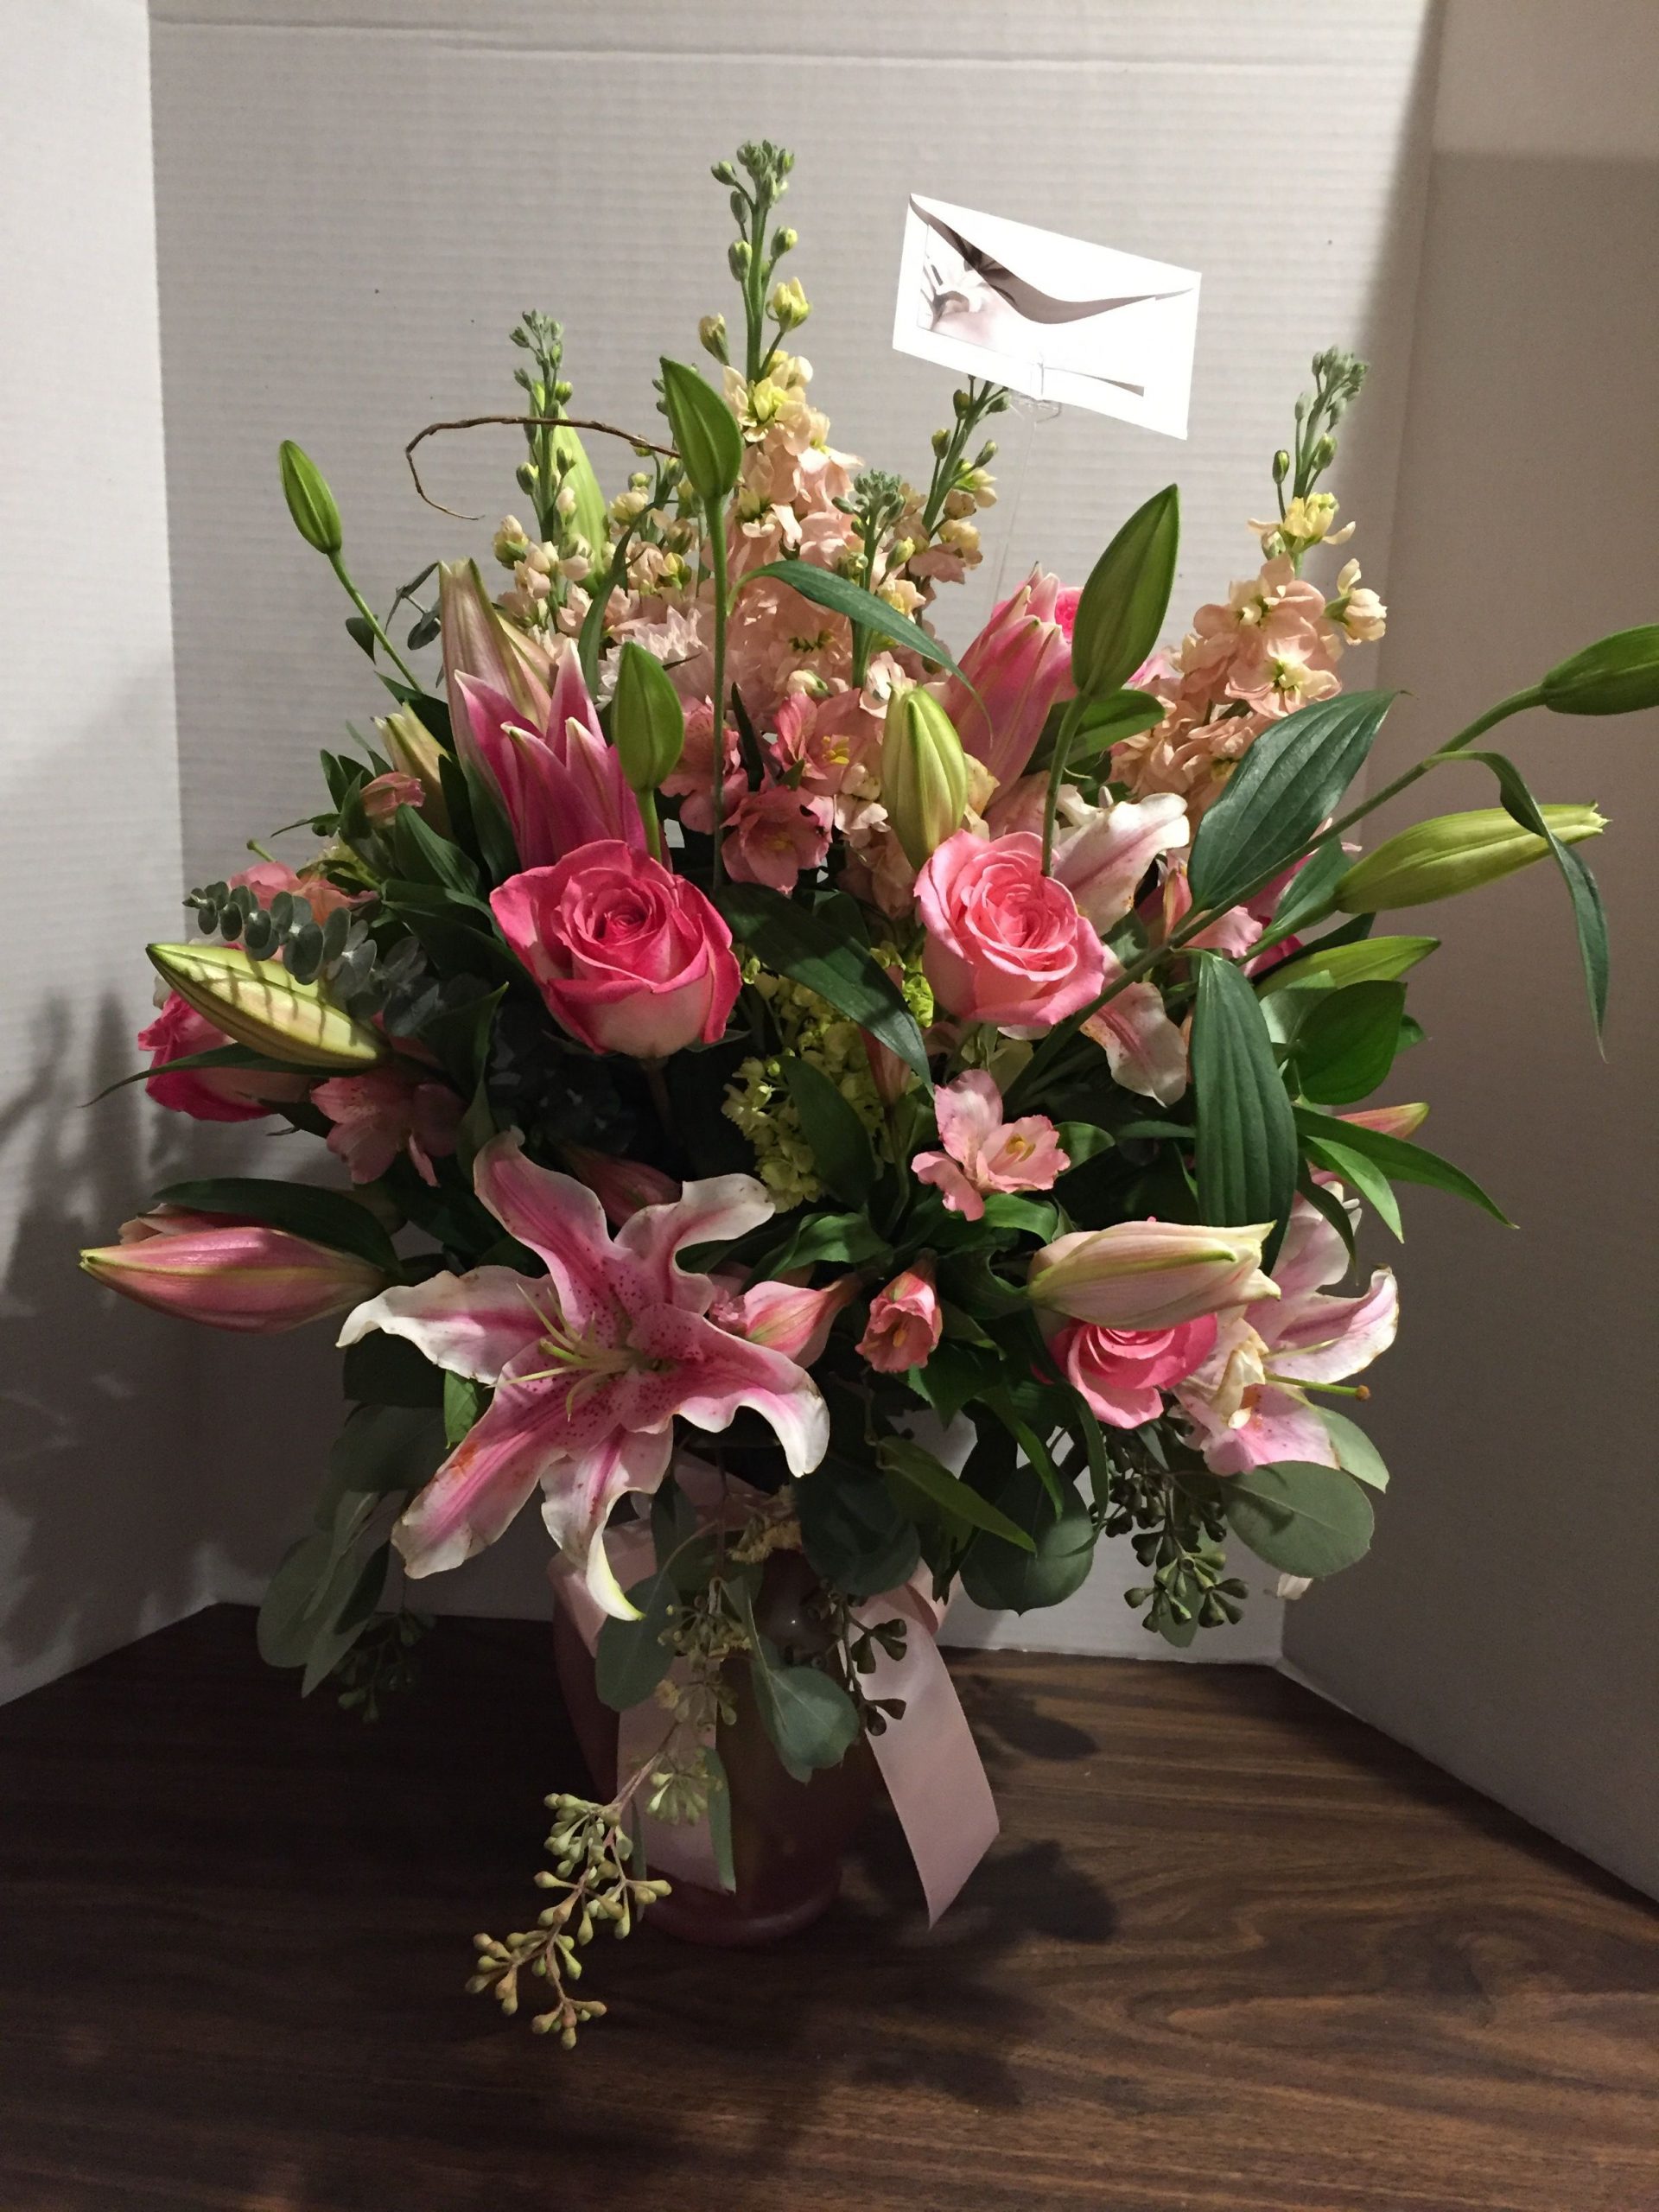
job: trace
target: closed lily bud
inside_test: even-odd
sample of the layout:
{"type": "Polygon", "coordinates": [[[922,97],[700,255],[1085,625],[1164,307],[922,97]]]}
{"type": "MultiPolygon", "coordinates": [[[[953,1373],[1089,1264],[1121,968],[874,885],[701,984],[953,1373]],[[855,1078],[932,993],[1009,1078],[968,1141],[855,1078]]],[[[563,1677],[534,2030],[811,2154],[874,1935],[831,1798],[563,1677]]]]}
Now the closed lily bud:
{"type": "Polygon", "coordinates": [[[1394,1106],[1357,1109],[1340,1114],[1335,1118],[1376,1133],[1404,1140],[1412,1137],[1427,1118],[1430,1109],[1427,1102],[1414,1102],[1394,1106]]]}
{"type": "Polygon", "coordinates": [[[1058,1315],[1113,1329],[1154,1331],[1221,1310],[1278,1296],[1277,1286],[1262,1270],[1262,1245],[1272,1226],[1217,1227],[1147,1220],[1065,1235],[1033,1255],[1027,1293],[1040,1316],[1058,1315]]]}
{"type": "Polygon", "coordinates": [[[150,944],[146,950],[152,964],[172,990],[233,1041],[300,1067],[353,1071],[374,1065],[386,1056],[387,1046],[378,1033],[327,1001],[315,983],[300,983],[279,962],[255,959],[240,947],[223,945],[150,944]]]}
{"type": "Polygon", "coordinates": [[[1659,704],[1659,625],[1646,625],[1615,633],[1587,647],[1551,670],[1540,683],[1542,704],[1559,713],[1603,715],[1633,711],[1659,704]]]}
{"type": "Polygon", "coordinates": [[[612,1225],[619,1228],[645,1207],[673,1203],[681,1196],[682,1184],[648,1164],[603,1153],[585,1146],[568,1142],[559,1147],[560,1158],[571,1174],[594,1192],[612,1225]]]}
{"type": "Polygon", "coordinates": [[[966,750],[983,762],[1005,790],[1022,773],[1039,741],[1052,706],[1071,690],[1071,642],[1058,612],[1061,589],[1058,578],[1036,569],[1011,599],[1001,604],[961,658],[962,676],[950,678],[942,702],[954,720],[966,750]]]}
{"type": "Polygon", "coordinates": [[[328,484],[308,455],[293,441],[283,441],[279,448],[279,463],[283,492],[290,515],[302,537],[315,550],[331,558],[340,552],[344,540],[340,513],[328,484]]]}
{"type": "Polygon", "coordinates": [[[948,713],[938,700],[919,685],[894,692],[887,710],[881,759],[881,801],[911,866],[921,868],[936,849],[960,828],[968,802],[969,778],[963,746],[948,713]]]}
{"type": "Polygon", "coordinates": [[[416,780],[423,795],[418,803],[425,821],[442,836],[450,834],[450,817],[443,793],[442,776],[442,749],[429,728],[412,710],[406,709],[375,721],[382,748],[396,771],[416,780]]]}
{"type": "Polygon", "coordinates": [[[463,675],[484,682],[505,696],[535,730],[544,728],[550,701],[553,667],[546,651],[511,623],[492,602],[475,561],[439,566],[439,599],[444,669],[453,724],[457,730],[464,725],[464,707],[457,681],[463,675]]]}
{"type": "Polygon", "coordinates": [[[162,1208],[123,1225],[119,1244],[82,1250],[79,1265],[97,1281],[144,1305],[212,1326],[245,1332],[278,1332],[351,1307],[375,1296],[386,1284],[385,1273],[360,1257],[321,1246],[271,1226],[221,1216],[162,1208]]]}
{"type": "Polygon", "coordinates": [[[611,734],[627,784],[636,792],[655,791],[677,766],[684,744],[684,714],[678,695],[663,664],[644,648],[630,639],[620,647],[611,715],[611,734]]]}
{"type": "MultiPolygon", "coordinates": [[[[1337,884],[1333,896],[1336,907],[1349,913],[1374,912],[1433,902],[1491,883],[1544,857],[1549,849],[1545,840],[1525,829],[1505,809],[1494,808],[1440,817],[1414,825],[1391,838],[1347,871],[1337,884]]],[[[1605,820],[1592,804],[1543,805],[1539,810],[1558,840],[1568,845],[1594,836],[1605,827],[1605,820]]]]}

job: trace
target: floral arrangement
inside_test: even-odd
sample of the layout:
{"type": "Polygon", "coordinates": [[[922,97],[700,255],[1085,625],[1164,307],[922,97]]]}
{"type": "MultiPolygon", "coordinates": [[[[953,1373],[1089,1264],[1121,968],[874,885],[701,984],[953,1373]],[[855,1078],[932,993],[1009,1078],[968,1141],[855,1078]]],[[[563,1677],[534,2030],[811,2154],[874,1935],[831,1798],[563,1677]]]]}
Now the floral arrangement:
{"type": "Polygon", "coordinates": [[[1325,479],[1363,365],[1325,353],[1273,467],[1260,565],[1162,646],[1179,537],[1173,486],[1128,518],[1079,590],[1035,571],[956,658],[936,632],[940,594],[977,564],[1002,390],[969,382],[917,482],[838,452],[793,339],[810,312],[776,217],[791,159],[761,143],[714,170],[731,197],[741,317],[700,327],[720,380],[663,360],[660,430],[649,438],[570,415],[557,323],[531,313],[515,332],[525,454],[517,480],[534,519],[497,531],[498,590],[466,558],[414,578],[382,622],[350,578],[335,502],[298,447],[281,455],[292,518],[353,601],[347,628],[389,698],[372,739],[325,754],[309,857],[257,863],[188,894],[200,938],[149,948],[162,988],[142,1080],[168,1109],[226,1122],[275,1116],[327,1143],[327,1182],[232,1178],[175,1185],[82,1264],[103,1284],[213,1326],[268,1332],[342,1313],[347,1418],[315,1516],[276,1574],[259,1624],[265,1656],[367,1713],[411,1671],[418,1617],[385,1607],[393,1557],[411,1581],[460,1564],[538,1498],[569,1597],[591,1611],[602,1694],[657,1723],[610,1798],[554,1797],[550,1904],[533,1929],[480,1942],[474,1986],[515,2008],[526,1972],[549,1993],[534,2024],[568,2041],[600,2005],[574,1993],[580,1946],[663,1896],[638,1851],[641,1824],[702,1826],[728,1885],[730,1808],[721,1746],[741,1689],[799,1779],[903,1727],[888,1671],[936,1618],[889,1602],[906,1589],[1024,1611],[1075,1592],[1103,1535],[1128,1535],[1146,1572],[1128,1602],[1172,1645],[1237,1618],[1248,1595],[1229,1538],[1298,1586],[1363,1554],[1386,1470],[1347,1409],[1397,1326],[1395,1276],[1382,1266],[1345,1289],[1363,1214],[1399,1236],[1398,1183],[1428,1184],[1500,1213],[1468,1176],[1416,1141],[1421,1103],[1366,1104],[1418,1039],[1405,981],[1436,943],[1378,920],[1548,859],[1566,878],[1598,1024],[1606,988],[1605,929],[1580,844],[1605,826],[1589,804],[1541,805],[1484,733],[1522,709],[1601,715],[1655,699],[1657,632],[1622,632],[1549,671],[1364,798],[1350,798],[1390,702],[1342,681],[1386,615],[1351,558],[1325,479]],[[1496,779],[1498,805],[1427,819],[1362,856],[1349,833],[1407,785],[1462,765],[1496,779]],[[631,444],[634,471],[607,501],[582,432],[631,444]]]}

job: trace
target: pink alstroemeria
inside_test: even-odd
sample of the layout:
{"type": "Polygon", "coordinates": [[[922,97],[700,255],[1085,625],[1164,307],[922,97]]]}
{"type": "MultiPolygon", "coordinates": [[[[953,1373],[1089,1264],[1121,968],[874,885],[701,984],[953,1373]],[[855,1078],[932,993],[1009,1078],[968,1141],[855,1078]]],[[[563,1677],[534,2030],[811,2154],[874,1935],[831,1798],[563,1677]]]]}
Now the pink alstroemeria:
{"type": "Polygon", "coordinates": [[[851,1300],[859,1288],[857,1275],[848,1274],[822,1290],[773,1280],[762,1281],[738,1293],[716,1299],[709,1316],[722,1328],[809,1367],[823,1355],[835,1318],[851,1300]]]}
{"type": "Polygon", "coordinates": [[[620,840],[642,854],[646,848],[637,801],[626,784],[620,758],[605,739],[575,657],[567,657],[556,672],[545,730],[531,723],[505,694],[467,675],[456,679],[463,715],[455,735],[462,757],[482,768],[500,794],[524,869],[552,865],[583,844],[620,840]]]}
{"type": "Polygon", "coordinates": [[[1379,1269],[1363,1294],[1348,1298],[1329,1296],[1322,1287],[1340,1279],[1348,1263],[1343,1239],[1319,1211],[1299,1196],[1272,1274],[1279,1295],[1224,1315],[1211,1357],[1175,1389],[1209,1468],[1219,1475],[1287,1460],[1336,1466],[1337,1456],[1324,1423],[1307,1399],[1305,1386],[1341,1382],[1370,1365],[1393,1342],[1398,1322],[1398,1293],[1391,1270],[1379,1269]]]}
{"type": "MultiPolygon", "coordinates": [[[[1180,1097],[1188,1085],[1188,1054],[1185,1036],[1166,1013],[1160,989],[1149,982],[1129,982],[1083,1025],[1084,1033],[1103,1047],[1113,1079],[1122,1088],[1169,1106],[1180,1097]]],[[[1106,950],[1103,985],[1109,985],[1122,976],[1122,964],[1106,950]]]]}
{"type": "Polygon", "coordinates": [[[988,1071],[974,1069],[935,1091],[935,1106],[943,1151],[916,1154],[911,1164],[918,1180],[938,1187],[944,1206],[973,1222],[983,1217],[985,1194],[1049,1189],[1071,1164],[1050,1118],[1040,1115],[1024,1116],[1011,1123],[1003,1122],[1001,1094],[988,1071]]]}
{"type": "Polygon", "coordinates": [[[1058,615],[1062,590],[1058,577],[1036,569],[1012,598],[1000,604],[961,658],[962,677],[951,677],[941,698],[966,750],[983,762],[1003,787],[1020,776],[1035,747],[1051,707],[1072,690],[1069,634],[1058,615]]]}
{"type": "Polygon", "coordinates": [[[145,1306],[214,1327],[241,1332],[268,1333],[284,1332],[357,1304],[383,1284],[385,1273],[365,1260],[312,1243],[272,1226],[218,1214],[161,1207],[123,1224],[118,1246],[82,1250],[79,1265],[97,1281],[145,1306]]]}
{"type": "Polygon", "coordinates": [[[833,816],[832,799],[773,784],[741,796],[726,817],[723,851],[726,870],[734,880],[760,883],[787,895],[803,869],[817,868],[829,849],[833,816]]]}
{"type": "Polygon", "coordinates": [[[328,1149],[346,1162],[353,1183],[372,1182],[385,1173],[405,1149],[424,1183],[436,1186],[433,1160],[454,1154],[465,1106],[448,1084],[431,1078],[406,1063],[384,1065],[358,1076],[336,1077],[314,1088],[311,1099],[333,1124],[327,1138],[328,1149]]]}
{"type": "Polygon", "coordinates": [[[931,1263],[925,1260],[895,1277],[871,1301],[868,1324],[855,1349],[873,1368],[883,1372],[899,1372],[925,1363],[940,1340],[944,1320],[935,1287],[931,1263]]]}
{"type": "Polygon", "coordinates": [[[474,1164],[476,1195],[507,1230],[544,1261],[545,1279],[492,1266],[389,1290],[349,1315],[339,1341],[348,1345],[376,1329],[409,1338],[437,1366],[493,1386],[491,1406],[403,1515],[392,1537],[412,1577],[451,1568],[497,1539],[540,1484],[546,1523],[563,1552],[582,1570],[597,1604],[617,1618],[635,1617],[607,1560],[601,1535],[611,1509],[626,1492],[654,1492],[671,1461],[677,1414],[702,1431],[723,1431],[745,1405],[772,1423],[794,1475],[815,1468],[828,1446],[828,1412],[812,1378],[791,1358],[724,1331],[706,1317],[718,1289],[711,1277],[681,1271],[675,1259],[682,1247],[736,1237],[770,1217],[773,1205],[757,1179],[739,1174],[688,1184],[677,1202],[643,1208],[611,1236],[599,1198],[583,1183],[529,1161],[516,1131],[490,1140],[474,1164]]]}

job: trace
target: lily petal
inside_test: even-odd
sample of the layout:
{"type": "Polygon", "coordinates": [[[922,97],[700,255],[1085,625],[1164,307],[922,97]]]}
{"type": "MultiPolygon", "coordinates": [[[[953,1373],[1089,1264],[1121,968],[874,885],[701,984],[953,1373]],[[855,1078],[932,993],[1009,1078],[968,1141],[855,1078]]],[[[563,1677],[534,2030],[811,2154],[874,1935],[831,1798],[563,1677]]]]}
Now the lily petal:
{"type": "Polygon", "coordinates": [[[1319,1297],[1308,1300],[1300,1310],[1281,1319],[1278,1315],[1268,1370],[1273,1377],[1300,1383],[1336,1382],[1365,1369],[1394,1343],[1399,1319],[1398,1287],[1390,1269],[1377,1270],[1364,1294],[1349,1299],[1319,1297]]]}
{"type": "Polygon", "coordinates": [[[563,1433],[561,1392],[543,1391],[531,1405],[522,1390],[502,1391],[392,1528],[392,1541],[411,1579],[454,1568],[499,1538],[533,1493],[563,1433]]]}
{"type": "Polygon", "coordinates": [[[609,1242],[603,1209],[595,1193],[570,1176],[537,1166],[524,1154],[520,1133],[511,1129],[490,1140],[478,1153],[474,1167],[474,1187],[479,1198],[513,1236],[539,1255],[549,1268],[565,1319],[580,1330],[595,1313],[606,1312],[613,1301],[612,1276],[607,1263],[609,1242]]]}
{"type": "Polygon", "coordinates": [[[544,1325],[533,1302],[535,1286],[528,1278],[506,1267],[487,1266],[461,1275],[440,1274],[418,1285],[391,1287],[349,1313],[336,1343],[342,1348],[354,1344],[376,1330],[410,1340],[434,1364],[493,1387],[508,1361],[536,1342],[544,1325]]]}
{"type": "Polygon", "coordinates": [[[709,1305],[713,1287],[707,1277],[683,1274],[674,1265],[676,1254],[686,1246],[737,1238],[771,1218],[776,1208],[771,1197],[758,1179],[741,1173],[688,1182],[677,1200],[642,1208],[625,1222],[615,1236],[616,1249],[631,1255],[646,1271],[658,1295],[702,1314],[709,1305]]]}
{"type": "Polygon", "coordinates": [[[656,1491],[667,1471],[674,1447],[671,1426],[655,1433],[613,1432],[588,1452],[563,1459],[543,1471],[543,1519],[563,1554],[581,1567],[594,1599],[608,1616],[623,1619],[639,1618],[639,1611],[628,1601],[608,1560],[603,1540],[604,1525],[614,1504],[626,1493],[648,1494],[656,1491]]]}
{"type": "MultiPolygon", "coordinates": [[[[1084,1025],[1084,1033],[1103,1047],[1113,1078],[1122,1087],[1167,1106],[1183,1096],[1188,1083],[1188,1050],[1183,1033],[1167,1016],[1159,988],[1147,982],[1132,982],[1084,1025]]],[[[1106,982],[1112,982],[1114,963],[1109,953],[1106,982]]]]}

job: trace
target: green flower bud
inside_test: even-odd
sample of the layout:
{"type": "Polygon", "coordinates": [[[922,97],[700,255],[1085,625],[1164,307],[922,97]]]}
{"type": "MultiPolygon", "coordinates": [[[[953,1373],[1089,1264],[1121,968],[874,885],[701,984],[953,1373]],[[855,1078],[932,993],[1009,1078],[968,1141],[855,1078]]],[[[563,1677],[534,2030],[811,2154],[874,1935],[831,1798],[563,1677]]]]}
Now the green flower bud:
{"type": "Polygon", "coordinates": [[[747,241],[740,239],[733,242],[728,250],[728,267],[733,276],[741,283],[746,278],[752,261],[752,250],[747,241]]]}
{"type": "Polygon", "coordinates": [[[298,982],[280,963],[254,959],[240,948],[220,945],[150,944],[146,949],[152,965],[173,991],[236,1042],[301,1067],[353,1071],[376,1065],[388,1050],[379,1033],[325,1000],[316,984],[298,982]]]}
{"type": "Polygon", "coordinates": [[[311,459],[293,441],[283,441],[279,448],[279,463],[284,495],[294,524],[308,544],[329,558],[341,551],[343,538],[340,515],[328,485],[311,459]]]}
{"type": "Polygon", "coordinates": [[[969,777],[957,731],[939,701],[920,686],[912,686],[893,695],[886,717],[881,761],[881,799],[910,864],[921,868],[932,852],[961,826],[967,803],[969,777]]]}
{"type": "Polygon", "coordinates": [[[700,321],[698,327],[699,340],[704,350],[722,365],[727,364],[728,358],[726,321],[723,315],[716,314],[704,316],[700,321]]]}
{"type": "MultiPolygon", "coordinates": [[[[1491,883],[1544,857],[1549,849],[1544,839],[1526,830],[1503,808],[1494,808],[1446,816],[1416,824],[1388,841],[1347,871],[1336,886],[1333,900],[1338,910],[1351,913],[1371,912],[1433,902],[1491,883]]],[[[1592,804],[1544,804],[1539,810],[1556,838],[1567,845],[1599,835],[1606,823],[1592,804]]]]}
{"type": "Polygon", "coordinates": [[[807,320],[810,310],[800,281],[792,279],[777,283],[771,295],[768,303],[770,312],[783,331],[787,332],[798,327],[807,320]]]}
{"type": "Polygon", "coordinates": [[[1543,705],[1560,713],[1603,715],[1633,711],[1659,704],[1659,626],[1647,625],[1617,632],[1590,645],[1550,671],[1539,685],[1543,705]]]}
{"type": "Polygon", "coordinates": [[[652,654],[631,640],[620,648],[611,715],[611,734],[627,783],[637,792],[654,791],[677,765],[683,747],[684,723],[683,706],[666,671],[652,654]]]}

